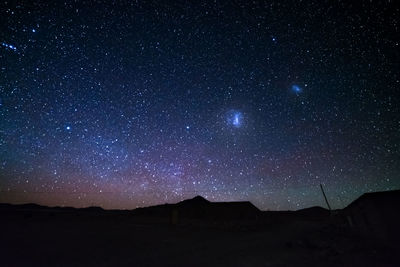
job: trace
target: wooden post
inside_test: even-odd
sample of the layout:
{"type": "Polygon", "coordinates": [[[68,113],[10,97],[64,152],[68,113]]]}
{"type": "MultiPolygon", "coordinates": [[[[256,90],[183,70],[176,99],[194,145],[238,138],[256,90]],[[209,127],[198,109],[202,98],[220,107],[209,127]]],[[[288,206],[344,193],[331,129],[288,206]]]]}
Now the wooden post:
{"type": "Polygon", "coordinates": [[[328,207],[331,212],[331,208],[328,201],[322,185],[321,183],[320,186],[320,187],[325,200],[328,207]]]}

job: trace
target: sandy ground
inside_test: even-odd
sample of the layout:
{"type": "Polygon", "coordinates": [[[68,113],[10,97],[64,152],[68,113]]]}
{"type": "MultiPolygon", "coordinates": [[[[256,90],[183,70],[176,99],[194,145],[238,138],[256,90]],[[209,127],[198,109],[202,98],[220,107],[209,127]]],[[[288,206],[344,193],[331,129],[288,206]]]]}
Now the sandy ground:
{"type": "Polygon", "coordinates": [[[400,266],[400,262],[395,257],[395,250],[381,245],[372,240],[366,240],[339,227],[333,226],[330,221],[318,222],[293,221],[287,223],[261,224],[254,226],[241,226],[234,224],[221,224],[217,226],[188,224],[172,225],[155,220],[151,221],[129,216],[26,216],[4,216],[0,215],[0,266],[400,266]]]}

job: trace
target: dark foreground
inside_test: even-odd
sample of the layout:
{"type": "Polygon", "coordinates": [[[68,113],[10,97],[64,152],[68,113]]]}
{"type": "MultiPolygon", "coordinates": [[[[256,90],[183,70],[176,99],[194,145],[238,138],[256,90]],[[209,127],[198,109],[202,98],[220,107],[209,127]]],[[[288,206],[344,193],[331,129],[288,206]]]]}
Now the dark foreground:
{"type": "Polygon", "coordinates": [[[396,249],[373,239],[362,237],[353,231],[338,223],[332,216],[311,220],[280,215],[270,215],[261,218],[256,222],[220,222],[183,221],[173,226],[168,220],[148,218],[127,213],[82,212],[2,211],[0,215],[0,266],[400,266],[400,262],[396,254],[396,249]]]}

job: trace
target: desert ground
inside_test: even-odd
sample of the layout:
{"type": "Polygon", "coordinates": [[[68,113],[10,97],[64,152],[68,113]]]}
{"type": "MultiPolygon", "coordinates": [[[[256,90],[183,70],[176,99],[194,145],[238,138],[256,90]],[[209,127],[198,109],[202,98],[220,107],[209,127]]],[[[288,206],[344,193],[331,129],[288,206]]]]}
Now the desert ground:
{"type": "Polygon", "coordinates": [[[295,217],[277,213],[269,213],[255,222],[243,221],[220,221],[182,220],[174,225],[166,218],[149,218],[142,216],[133,215],[128,212],[36,210],[1,210],[0,217],[0,266],[7,266],[399,266],[399,261],[394,248],[361,236],[340,224],[331,216],[315,219],[311,219],[306,216],[295,217]]]}

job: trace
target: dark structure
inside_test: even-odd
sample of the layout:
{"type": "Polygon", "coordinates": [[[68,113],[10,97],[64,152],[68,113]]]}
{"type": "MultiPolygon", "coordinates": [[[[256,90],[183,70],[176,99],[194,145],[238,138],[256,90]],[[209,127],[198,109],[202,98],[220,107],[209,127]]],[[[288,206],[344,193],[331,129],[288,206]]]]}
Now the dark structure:
{"type": "Polygon", "coordinates": [[[353,229],[366,236],[375,238],[394,245],[398,246],[398,242],[400,235],[400,214],[398,206],[400,202],[400,190],[395,190],[393,191],[366,193],[364,194],[353,202],[343,210],[343,214],[344,214],[348,223],[353,229]]]}
{"type": "Polygon", "coordinates": [[[250,202],[246,201],[240,202],[211,202],[200,196],[196,196],[195,198],[187,200],[174,204],[168,204],[136,209],[135,213],[139,215],[162,217],[170,216],[173,223],[177,222],[180,219],[191,219],[214,220],[253,220],[259,218],[262,212],[250,202]]]}

